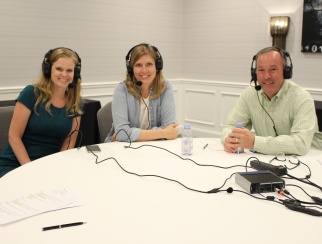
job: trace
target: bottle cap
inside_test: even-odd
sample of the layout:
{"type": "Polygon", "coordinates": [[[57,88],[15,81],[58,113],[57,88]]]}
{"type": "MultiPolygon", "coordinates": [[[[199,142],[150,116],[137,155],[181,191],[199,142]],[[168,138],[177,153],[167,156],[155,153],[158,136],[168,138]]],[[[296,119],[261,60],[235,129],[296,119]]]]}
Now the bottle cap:
{"type": "Polygon", "coordinates": [[[190,129],[190,124],[184,124],[184,129],[190,129]]]}
{"type": "Polygon", "coordinates": [[[240,122],[237,122],[236,127],[238,128],[242,128],[243,126],[244,125],[240,122]]]}

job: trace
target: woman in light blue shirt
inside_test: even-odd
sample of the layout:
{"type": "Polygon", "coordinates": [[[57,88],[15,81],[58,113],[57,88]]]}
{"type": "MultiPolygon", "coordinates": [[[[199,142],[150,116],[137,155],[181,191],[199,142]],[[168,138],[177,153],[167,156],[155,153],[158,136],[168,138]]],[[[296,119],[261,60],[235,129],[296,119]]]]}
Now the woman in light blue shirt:
{"type": "Polygon", "coordinates": [[[175,102],[173,89],[169,81],[164,80],[162,72],[163,62],[161,55],[157,48],[151,45],[143,43],[131,48],[126,57],[126,63],[127,71],[126,80],[122,82],[115,88],[112,105],[113,125],[111,131],[104,142],[115,141],[125,141],[129,142],[138,141],[145,141],[163,139],[173,139],[177,138],[178,134],[176,119],[175,102]]]}

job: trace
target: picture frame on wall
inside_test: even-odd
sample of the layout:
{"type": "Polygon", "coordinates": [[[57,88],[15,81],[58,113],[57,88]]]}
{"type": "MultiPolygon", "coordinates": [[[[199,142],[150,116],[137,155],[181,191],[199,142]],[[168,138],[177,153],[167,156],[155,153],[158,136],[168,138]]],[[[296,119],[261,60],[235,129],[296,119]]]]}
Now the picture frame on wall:
{"type": "Polygon", "coordinates": [[[304,0],[303,13],[302,39],[302,44],[301,51],[303,52],[318,53],[322,53],[322,0],[304,0]]]}

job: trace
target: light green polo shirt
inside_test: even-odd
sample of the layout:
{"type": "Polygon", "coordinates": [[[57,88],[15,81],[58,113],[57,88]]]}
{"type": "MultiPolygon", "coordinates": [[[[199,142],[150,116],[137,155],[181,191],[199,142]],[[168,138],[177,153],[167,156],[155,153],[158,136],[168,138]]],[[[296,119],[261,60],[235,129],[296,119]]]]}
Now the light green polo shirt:
{"type": "Polygon", "coordinates": [[[318,131],[318,126],[316,112],[313,99],[310,93],[290,80],[285,80],[283,85],[279,92],[270,100],[266,96],[263,91],[257,91],[251,86],[245,89],[238,100],[236,105],[230,113],[225,124],[222,126],[222,144],[227,136],[236,125],[237,122],[241,122],[245,128],[255,130],[255,138],[254,149],[259,152],[265,154],[275,155],[280,152],[287,154],[303,155],[307,153],[312,146],[318,149],[322,150],[322,133],[318,131]],[[273,123],[273,119],[278,137],[273,128],[273,123]],[[267,112],[267,114],[262,107],[262,105],[267,112]]]}

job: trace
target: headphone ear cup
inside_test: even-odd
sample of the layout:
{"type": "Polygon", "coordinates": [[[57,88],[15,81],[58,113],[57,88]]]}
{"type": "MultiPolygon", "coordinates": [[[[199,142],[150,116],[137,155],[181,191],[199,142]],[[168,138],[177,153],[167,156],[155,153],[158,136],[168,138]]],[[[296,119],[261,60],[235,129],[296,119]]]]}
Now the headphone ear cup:
{"type": "Polygon", "coordinates": [[[133,75],[133,70],[130,66],[130,65],[127,64],[126,66],[128,74],[131,75],[133,75]]]}
{"type": "Polygon", "coordinates": [[[45,77],[49,79],[51,75],[51,64],[48,62],[43,62],[42,67],[43,74],[45,77]]]}
{"type": "Polygon", "coordinates": [[[288,66],[286,66],[283,71],[284,79],[288,79],[292,78],[292,67],[288,66]]]}
{"type": "Polygon", "coordinates": [[[163,62],[162,58],[157,58],[156,61],[156,70],[162,70],[163,68],[163,62]]]}
{"type": "Polygon", "coordinates": [[[81,77],[80,72],[81,74],[81,69],[77,64],[74,69],[74,80],[76,80],[81,77]]]}
{"type": "Polygon", "coordinates": [[[49,59],[50,56],[55,49],[53,51],[52,49],[48,51],[45,55],[42,63],[42,67],[43,75],[47,78],[49,79],[51,75],[51,64],[48,59],[49,59]]]}
{"type": "Polygon", "coordinates": [[[139,45],[135,45],[137,46],[132,47],[128,52],[125,58],[126,62],[126,66],[127,72],[129,75],[133,75],[133,69],[131,68],[130,61],[130,56],[133,49],[139,45]]]}
{"type": "Polygon", "coordinates": [[[277,48],[277,50],[279,50],[281,52],[282,56],[285,61],[285,66],[283,70],[283,75],[284,79],[288,79],[292,78],[292,67],[293,69],[292,61],[290,55],[287,51],[283,50],[284,49],[277,48]],[[287,57],[289,59],[290,65],[291,66],[286,65],[287,61],[287,57]]]}
{"type": "Polygon", "coordinates": [[[253,58],[251,65],[251,75],[252,81],[256,82],[257,80],[256,68],[254,68],[254,63],[256,63],[256,59],[257,55],[254,55],[253,58]]]}
{"type": "Polygon", "coordinates": [[[255,82],[257,81],[257,77],[256,70],[255,68],[251,68],[251,73],[252,81],[256,81],[255,82]]]}

